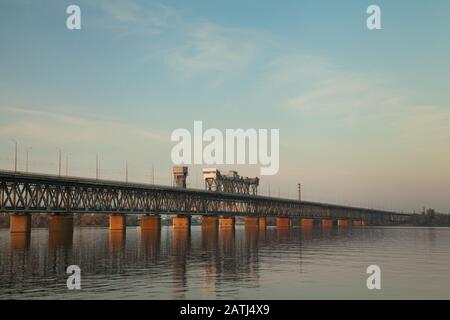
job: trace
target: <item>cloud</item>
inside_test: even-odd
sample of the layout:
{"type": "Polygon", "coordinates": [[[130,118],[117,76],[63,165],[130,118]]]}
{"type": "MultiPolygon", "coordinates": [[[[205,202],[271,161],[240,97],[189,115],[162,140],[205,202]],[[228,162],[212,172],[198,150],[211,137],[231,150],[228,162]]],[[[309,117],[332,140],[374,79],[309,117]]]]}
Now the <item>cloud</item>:
{"type": "Polygon", "coordinates": [[[179,20],[178,12],[172,7],[160,4],[148,3],[144,6],[134,1],[112,0],[101,0],[94,2],[87,2],[86,6],[92,6],[99,10],[101,17],[95,20],[96,25],[105,28],[112,30],[118,37],[128,36],[136,34],[158,35],[177,24],[179,20]]]}
{"type": "Polygon", "coordinates": [[[428,137],[431,141],[433,137],[446,135],[450,141],[450,105],[418,105],[416,93],[404,89],[400,89],[384,76],[380,74],[350,70],[342,68],[328,59],[305,55],[294,55],[277,58],[267,66],[267,74],[264,80],[264,86],[278,92],[281,105],[289,112],[306,117],[319,119],[324,117],[346,122],[356,126],[359,122],[362,126],[389,126],[401,136],[406,134],[410,136],[419,135],[428,137]]]}
{"type": "Polygon", "coordinates": [[[33,140],[37,142],[42,141],[48,144],[78,144],[85,147],[93,146],[122,147],[129,145],[129,141],[134,141],[138,143],[164,143],[168,141],[168,134],[133,125],[107,119],[97,119],[85,117],[80,117],[47,111],[17,108],[2,106],[0,110],[7,122],[2,124],[0,128],[0,136],[17,137],[28,140],[33,140]]]}
{"type": "Polygon", "coordinates": [[[183,76],[188,77],[203,73],[214,72],[225,72],[238,70],[252,63],[258,49],[257,43],[254,39],[259,36],[249,31],[233,28],[228,28],[212,23],[201,23],[192,25],[188,28],[185,43],[171,51],[166,58],[166,63],[176,71],[183,76]]]}
{"type": "Polygon", "coordinates": [[[96,5],[108,16],[114,20],[125,22],[138,22],[142,21],[142,17],[141,17],[139,8],[136,3],[132,1],[110,0],[101,0],[96,2],[96,5]]]}

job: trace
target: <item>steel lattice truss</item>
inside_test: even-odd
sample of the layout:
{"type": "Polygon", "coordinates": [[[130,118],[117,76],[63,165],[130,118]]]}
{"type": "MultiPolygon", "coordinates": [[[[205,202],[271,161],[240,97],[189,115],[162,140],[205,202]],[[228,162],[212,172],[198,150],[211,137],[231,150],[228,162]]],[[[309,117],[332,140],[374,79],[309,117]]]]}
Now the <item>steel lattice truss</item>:
{"type": "Polygon", "coordinates": [[[381,222],[386,221],[405,222],[410,219],[410,215],[384,211],[292,200],[250,195],[175,188],[160,186],[81,178],[19,173],[0,171],[0,211],[11,213],[96,213],[145,214],[208,214],[246,216],[250,215],[257,216],[292,217],[323,219],[362,219],[372,222],[381,222]]]}
{"type": "Polygon", "coordinates": [[[209,177],[205,178],[205,189],[208,191],[212,191],[230,193],[249,194],[253,195],[257,195],[257,191],[259,183],[259,178],[255,177],[250,178],[248,177],[242,177],[238,175],[232,176],[222,175],[218,170],[215,177],[209,177]]]}

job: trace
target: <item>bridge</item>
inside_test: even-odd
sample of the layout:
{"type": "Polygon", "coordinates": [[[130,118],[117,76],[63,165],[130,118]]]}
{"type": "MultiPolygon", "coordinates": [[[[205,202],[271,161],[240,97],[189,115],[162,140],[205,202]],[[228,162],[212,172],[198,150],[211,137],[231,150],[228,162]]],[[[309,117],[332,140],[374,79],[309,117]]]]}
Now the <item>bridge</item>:
{"type": "Polygon", "coordinates": [[[29,232],[31,227],[31,214],[36,213],[47,213],[49,217],[49,228],[52,223],[70,229],[74,213],[105,213],[110,215],[110,230],[125,230],[126,224],[125,216],[129,214],[141,215],[141,229],[152,229],[160,227],[160,214],[173,215],[172,222],[174,228],[189,228],[192,215],[202,215],[202,226],[235,227],[235,216],[244,216],[246,226],[266,227],[266,218],[271,217],[276,218],[277,227],[290,227],[293,221],[300,221],[300,226],[311,226],[319,223],[323,226],[378,225],[405,224],[410,221],[411,215],[402,213],[355,207],[271,197],[252,194],[217,192],[187,188],[73,177],[0,170],[0,212],[10,213],[10,232],[29,232]]]}

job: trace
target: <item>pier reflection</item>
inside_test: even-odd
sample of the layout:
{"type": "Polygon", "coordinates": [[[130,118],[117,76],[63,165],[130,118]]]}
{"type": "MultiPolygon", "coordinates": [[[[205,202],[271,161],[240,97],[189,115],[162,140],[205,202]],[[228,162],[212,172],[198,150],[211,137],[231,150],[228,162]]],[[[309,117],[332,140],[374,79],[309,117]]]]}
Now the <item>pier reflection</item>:
{"type": "Polygon", "coordinates": [[[292,229],[289,227],[277,227],[276,229],[276,233],[277,241],[280,243],[287,243],[289,242],[292,229]]]}
{"type": "MultiPolygon", "coordinates": [[[[67,265],[79,265],[85,275],[94,279],[98,279],[105,275],[105,290],[120,293],[121,287],[127,285],[128,281],[121,281],[125,277],[134,279],[133,291],[142,288],[143,292],[152,292],[154,295],[145,295],[146,299],[162,297],[180,299],[190,299],[194,296],[201,299],[217,299],[238,295],[244,290],[257,287],[265,281],[264,270],[271,268],[278,270],[284,266],[278,260],[288,261],[292,264],[289,272],[307,272],[305,256],[312,252],[316,255],[322,255],[321,250],[316,250],[315,246],[339,246],[350,241],[357,241],[363,245],[369,240],[374,242],[380,234],[363,228],[344,228],[316,226],[309,228],[296,226],[285,228],[270,226],[263,228],[238,225],[230,228],[191,226],[191,228],[174,228],[167,226],[160,228],[145,230],[129,226],[126,231],[111,231],[107,228],[76,228],[74,233],[67,228],[57,227],[53,224],[48,229],[34,229],[31,234],[19,234],[11,235],[7,231],[0,240],[7,245],[0,248],[0,273],[3,287],[13,287],[20,283],[32,282],[35,287],[46,287],[50,280],[53,287],[65,287],[67,265]]],[[[427,241],[432,242],[427,232],[427,241]]]]}
{"type": "Polygon", "coordinates": [[[116,253],[121,252],[125,250],[126,240],[126,231],[124,230],[109,230],[109,246],[110,250],[112,253],[116,253]]]}
{"type": "Polygon", "coordinates": [[[141,249],[141,255],[146,262],[157,263],[158,261],[161,249],[161,228],[156,228],[154,229],[145,229],[141,230],[141,243],[140,241],[141,249]]]}
{"type": "Polygon", "coordinates": [[[12,253],[16,252],[20,254],[22,253],[30,247],[31,237],[30,233],[29,232],[26,232],[22,233],[11,233],[10,238],[10,244],[12,253]]]}
{"type": "Polygon", "coordinates": [[[181,227],[177,228],[172,228],[172,240],[173,274],[173,281],[174,285],[173,292],[173,299],[186,299],[185,294],[187,287],[187,280],[188,278],[186,274],[187,270],[187,257],[190,249],[191,231],[189,227],[181,227]]]}

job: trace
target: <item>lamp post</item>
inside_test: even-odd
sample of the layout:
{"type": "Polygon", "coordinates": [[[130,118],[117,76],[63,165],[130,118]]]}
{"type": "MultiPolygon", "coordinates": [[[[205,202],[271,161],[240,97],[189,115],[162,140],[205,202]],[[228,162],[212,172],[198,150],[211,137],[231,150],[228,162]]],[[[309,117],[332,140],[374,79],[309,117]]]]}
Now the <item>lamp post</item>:
{"type": "Polygon", "coordinates": [[[17,150],[18,144],[16,140],[12,139],[13,143],[14,141],[15,147],[14,163],[14,172],[17,172],[17,150]]]}
{"type": "Polygon", "coordinates": [[[152,184],[156,183],[155,182],[155,169],[153,163],[151,165],[150,179],[151,177],[150,182],[152,184]]]}
{"type": "Polygon", "coordinates": [[[99,177],[99,158],[97,153],[96,155],[96,178],[98,181],[99,177]]]}
{"type": "Polygon", "coordinates": [[[61,148],[58,148],[59,153],[59,157],[58,172],[58,176],[61,176],[61,166],[62,156],[62,152],[61,148]]]}
{"type": "Polygon", "coordinates": [[[100,169],[101,171],[100,161],[104,159],[100,157],[99,158],[99,154],[96,154],[96,178],[97,180],[100,179],[100,169]]]}
{"type": "Polygon", "coordinates": [[[26,154],[26,171],[28,174],[29,170],[29,152],[32,148],[33,147],[29,147],[28,149],[27,147],[26,154]]]}
{"type": "Polygon", "coordinates": [[[68,153],[67,155],[66,153],[66,176],[68,176],[69,166],[69,157],[71,154],[72,153],[68,153]]]}

